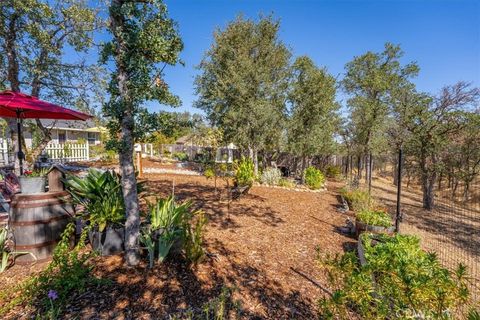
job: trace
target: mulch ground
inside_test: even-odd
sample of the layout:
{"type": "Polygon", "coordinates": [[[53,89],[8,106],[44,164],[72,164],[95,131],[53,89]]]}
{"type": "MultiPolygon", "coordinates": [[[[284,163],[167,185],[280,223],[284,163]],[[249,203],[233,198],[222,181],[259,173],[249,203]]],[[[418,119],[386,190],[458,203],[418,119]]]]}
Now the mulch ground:
{"type": "MultiPolygon", "coordinates": [[[[109,285],[94,287],[74,299],[75,303],[68,307],[66,317],[86,319],[162,319],[190,308],[198,308],[211,299],[218,296],[224,286],[234,288],[233,298],[241,303],[242,319],[316,319],[316,301],[327,293],[327,282],[316,261],[316,247],[323,252],[337,253],[355,246],[355,240],[343,234],[340,229],[345,223],[346,215],[336,212],[338,183],[329,182],[327,191],[319,193],[299,192],[258,186],[252,188],[248,195],[229,204],[224,191],[216,194],[212,181],[200,176],[164,175],[147,175],[146,179],[149,191],[156,196],[163,197],[174,192],[179,200],[192,199],[195,207],[204,211],[209,220],[205,235],[205,243],[207,254],[205,261],[196,267],[188,267],[181,257],[174,258],[150,270],[145,263],[136,268],[128,268],[124,264],[121,256],[99,257],[94,260],[94,272],[97,277],[111,280],[109,285]]],[[[0,276],[0,283],[7,286],[16,282],[26,275],[43,267],[39,265],[31,269],[21,266],[15,266],[0,276]]],[[[27,317],[25,310],[18,308],[10,314],[11,318],[27,317]]],[[[221,190],[225,187],[218,181],[221,190]]]]}

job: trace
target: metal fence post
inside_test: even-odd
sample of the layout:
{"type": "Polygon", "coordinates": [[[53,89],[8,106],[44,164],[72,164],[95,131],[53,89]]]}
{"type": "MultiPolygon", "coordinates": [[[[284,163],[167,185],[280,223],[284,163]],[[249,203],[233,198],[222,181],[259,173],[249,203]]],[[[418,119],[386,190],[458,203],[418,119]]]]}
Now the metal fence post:
{"type": "Polygon", "coordinates": [[[403,156],[402,147],[400,147],[398,153],[398,158],[397,187],[397,198],[396,211],[395,226],[395,230],[398,234],[400,231],[400,223],[402,218],[401,211],[401,188],[402,174],[403,160],[403,156]]]}

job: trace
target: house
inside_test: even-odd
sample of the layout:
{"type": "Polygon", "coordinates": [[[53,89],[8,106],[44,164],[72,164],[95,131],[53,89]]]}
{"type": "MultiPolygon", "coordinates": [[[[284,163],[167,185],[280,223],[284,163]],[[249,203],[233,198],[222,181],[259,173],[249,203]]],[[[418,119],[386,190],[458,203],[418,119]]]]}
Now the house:
{"type": "MultiPolygon", "coordinates": [[[[63,144],[67,143],[78,144],[83,144],[88,143],[90,146],[95,145],[99,145],[101,142],[101,133],[105,131],[105,128],[98,126],[94,121],[90,119],[86,121],[78,121],[58,120],[42,119],[41,121],[44,127],[49,128],[51,132],[52,139],[50,143],[53,144],[63,144]]],[[[32,131],[25,127],[24,134],[25,144],[27,148],[31,148],[33,139],[32,136],[32,131]]]]}
{"type": "MultiPolygon", "coordinates": [[[[107,130],[97,125],[94,120],[79,121],[55,120],[41,119],[42,125],[50,130],[52,139],[45,148],[44,153],[53,162],[81,161],[90,159],[90,146],[101,145],[101,134],[107,130]]],[[[6,137],[0,137],[0,166],[11,164],[14,157],[12,150],[6,137]]],[[[23,135],[26,148],[31,150],[35,137],[35,128],[37,127],[35,121],[24,121],[23,135]]]]}
{"type": "MultiPolygon", "coordinates": [[[[188,156],[189,160],[194,160],[206,152],[211,151],[211,147],[203,145],[198,145],[193,137],[189,135],[187,135],[177,139],[174,144],[168,144],[162,145],[162,154],[167,152],[172,155],[179,153],[184,153],[188,156]]],[[[232,143],[227,144],[229,145],[218,147],[216,154],[216,163],[232,163],[235,159],[239,158],[239,151],[237,147],[232,143]]]]}

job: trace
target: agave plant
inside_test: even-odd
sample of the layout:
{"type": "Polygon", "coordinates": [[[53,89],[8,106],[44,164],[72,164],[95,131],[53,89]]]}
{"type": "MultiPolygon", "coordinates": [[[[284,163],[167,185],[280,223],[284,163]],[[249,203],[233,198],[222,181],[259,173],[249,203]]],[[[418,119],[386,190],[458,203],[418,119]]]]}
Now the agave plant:
{"type": "Polygon", "coordinates": [[[125,218],[125,211],[121,187],[120,176],[114,172],[110,171],[102,172],[94,169],[90,169],[85,177],[70,176],[69,178],[64,180],[65,184],[75,203],[80,204],[83,208],[83,213],[93,226],[98,226],[99,231],[102,232],[108,224],[115,224],[122,223],[125,218]]]}
{"type": "Polygon", "coordinates": [[[36,258],[32,253],[28,252],[10,251],[7,245],[8,237],[8,231],[5,227],[1,227],[3,228],[0,228],[0,273],[4,272],[17,255],[21,255],[30,254],[36,261],[36,258]]]}
{"type": "Polygon", "coordinates": [[[157,199],[156,203],[150,205],[150,214],[149,218],[150,222],[149,234],[142,235],[148,250],[149,244],[149,239],[155,231],[157,234],[155,246],[158,252],[157,259],[159,262],[163,262],[168,255],[175,242],[181,239],[185,239],[188,223],[192,216],[192,213],[190,212],[191,202],[185,202],[181,204],[177,204],[173,196],[171,196],[165,199],[157,199]]]}

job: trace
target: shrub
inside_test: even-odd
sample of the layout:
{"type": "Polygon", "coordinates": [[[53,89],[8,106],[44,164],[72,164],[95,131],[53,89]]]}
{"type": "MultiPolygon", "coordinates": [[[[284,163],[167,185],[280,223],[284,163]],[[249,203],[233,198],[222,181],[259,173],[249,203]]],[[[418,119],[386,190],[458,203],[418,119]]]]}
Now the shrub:
{"type": "Polygon", "coordinates": [[[187,161],[188,161],[189,157],[188,156],[185,152],[177,152],[173,154],[173,158],[177,159],[177,160],[182,162],[187,161]]]}
{"type": "Polygon", "coordinates": [[[92,266],[87,261],[93,254],[84,250],[85,242],[88,232],[88,228],[85,228],[76,247],[72,248],[70,244],[75,231],[75,223],[69,223],[62,235],[61,239],[54,250],[52,260],[46,269],[35,275],[30,277],[17,286],[9,290],[8,296],[2,298],[3,300],[10,298],[11,300],[0,309],[0,316],[3,315],[12,308],[23,303],[28,303],[35,306],[38,312],[36,319],[57,319],[62,310],[65,306],[76,294],[84,292],[92,284],[108,283],[96,278],[91,274],[92,266]]]}
{"type": "Polygon", "coordinates": [[[305,171],[305,182],[307,186],[311,189],[319,189],[323,186],[325,179],[325,178],[322,172],[318,169],[312,166],[308,167],[305,171]]]}
{"type": "Polygon", "coordinates": [[[325,175],[330,178],[338,178],[341,174],[341,168],[340,166],[328,165],[325,168],[325,175]]]}
{"type": "Polygon", "coordinates": [[[370,195],[369,195],[367,191],[362,190],[358,189],[349,189],[343,188],[340,192],[347,202],[352,210],[357,211],[368,210],[374,206],[374,202],[370,195]]]}
{"type": "Polygon", "coordinates": [[[370,319],[410,318],[417,314],[426,319],[448,318],[448,312],[456,311],[468,298],[468,291],[466,287],[466,273],[464,265],[459,265],[455,272],[451,272],[442,266],[434,253],[428,253],[420,249],[420,243],[417,237],[402,235],[393,236],[364,234],[360,238],[364,245],[366,262],[363,266],[359,264],[356,255],[351,252],[343,255],[329,256],[320,259],[320,263],[325,269],[334,292],[330,298],[324,298],[319,301],[320,317],[326,319],[347,318],[353,310],[359,318],[370,319]]]}
{"type": "Polygon", "coordinates": [[[204,175],[207,179],[211,179],[215,177],[215,173],[214,169],[210,168],[206,168],[204,171],[204,175]]]}
{"type": "Polygon", "coordinates": [[[391,218],[388,213],[384,211],[372,210],[367,210],[365,209],[356,214],[356,218],[360,221],[368,225],[375,226],[390,227],[392,224],[391,218]]]}
{"type": "Polygon", "coordinates": [[[184,244],[186,258],[192,263],[196,265],[203,260],[205,256],[205,252],[203,246],[203,238],[204,228],[207,222],[207,217],[206,219],[205,214],[200,212],[197,220],[195,224],[191,223],[187,226],[186,231],[185,243],[184,244]]]}
{"type": "Polygon", "coordinates": [[[285,178],[281,178],[278,183],[279,186],[289,188],[294,188],[296,186],[295,182],[289,179],[285,178]]]}
{"type": "Polygon", "coordinates": [[[181,242],[185,251],[186,258],[191,262],[196,264],[202,260],[204,256],[204,251],[202,247],[203,241],[203,231],[207,220],[203,213],[199,211],[190,211],[191,202],[176,203],[174,197],[171,196],[165,199],[158,199],[156,203],[150,206],[149,221],[150,224],[143,230],[141,239],[149,253],[150,266],[153,267],[153,259],[156,252],[158,262],[163,262],[167,257],[172,247],[177,241],[181,242]],[[198,218],[194,224],[193,219],[196,215],[198,218]]]}
{"type": "Polygon", "coordinates": [[[250,187],[252,186],[255,179],[254,170],[254,166],[253,162],[249,159],[242,157],[242,158],[236,165],[235,175],[234,178],[234,182],[236,186],[245,187],[250,187]]]}
{"type": "Polygon", "coordinates": [[[263,171],[260,178],[260,181],[262,184],[273,185],[271,186],[278,185],[282,177],[282,174],[280,170],[276,168],[270,167],[263,171]]]}
{"type": "Polygon", "coordinates": [[[90,222],[92,226],[97,226],[101,233],[108,225],[119,224],[123,223],[125,219],[125,213],[123,197],[121,187],[120,176],[114,172],[110,171],[102,172],[94,169],[90,169],[85,177],[70,176],[69,178],[64,180],[67,189],[72,196],[74,202],[83,206],[83,216],[90,222]]]}

